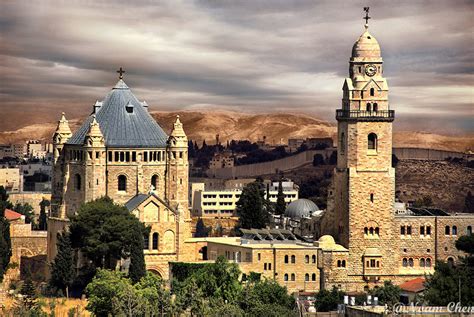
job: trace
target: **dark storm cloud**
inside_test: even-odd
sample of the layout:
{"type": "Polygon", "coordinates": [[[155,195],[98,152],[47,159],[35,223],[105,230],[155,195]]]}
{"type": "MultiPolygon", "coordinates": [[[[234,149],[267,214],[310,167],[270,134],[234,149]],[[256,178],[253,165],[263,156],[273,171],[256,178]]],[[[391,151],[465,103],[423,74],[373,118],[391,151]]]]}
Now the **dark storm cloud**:
{"type": "Polygon", "coordinates": [[[352,45],[363,30],[362,6],[371,5],[372,18],[370,29],[381,45],[391,92],[391,103],[403,117],[420,116],[424,111],[433,115],[433,121],[445,119],[448,112],[451,122],[459,122],[463,129],[472,131],[473,127],[465,122],[472,114],[474,76],[473,5],[471,1],[270,1],[75,1],[5,1],[0,4],[0,67],[2,83],[0,89],[1,107],[27,112],[71,109],[72,115],[86,114],[95,100],[103,98],[116,79],[115,69],[122,65],[127,71],[125,78],[140,99],[146,99],[153,109],[191,109],[202,106],[250,111],[300,111],[318,114],[325,118],[332,118],[334,110],[340,103],[342,82],[347,72],[352,45]]]}

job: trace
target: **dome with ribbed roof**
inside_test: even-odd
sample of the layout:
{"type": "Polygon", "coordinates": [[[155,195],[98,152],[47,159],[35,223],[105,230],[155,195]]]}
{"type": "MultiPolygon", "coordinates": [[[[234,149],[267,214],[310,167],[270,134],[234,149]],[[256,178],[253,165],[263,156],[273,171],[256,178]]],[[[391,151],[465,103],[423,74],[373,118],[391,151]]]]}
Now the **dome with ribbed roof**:
{"type": "Polygon", "coordinates": [[[290,203],[285,211],[285,216],[294,219],[299,219],[312,216],[316,212],[322,213],[314,202],[308,199],[299,199],[290,203]]]}
{"type": "Polygon", "coordinates": [[[353,46],[352,53],[352,57],[358,57],[381,58],[381,50],[378,41],[369,33],[368,29],[368,25],[365,25],[366,29],[364,33],[358,39],[353,46]]]}
{"type": "Polygon", "coordinates": [[[121,78],[102,102],[96,102],[93,113],[88,117],[82,125],[66,143],[73,144],[82,145],[89,130],[91,124],[95,118],[105,139],[105,146],[110,147],[147,148],[155,148],[166,147],[168,136],[148,112],[148,105],[144,102],[140,102],[121,78]]]}

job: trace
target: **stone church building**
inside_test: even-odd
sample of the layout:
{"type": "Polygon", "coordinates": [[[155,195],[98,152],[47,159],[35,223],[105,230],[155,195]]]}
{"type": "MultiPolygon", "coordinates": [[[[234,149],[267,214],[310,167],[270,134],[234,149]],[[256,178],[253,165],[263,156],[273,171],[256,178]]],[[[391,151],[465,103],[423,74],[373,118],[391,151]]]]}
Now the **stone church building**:
{"type": "Polygon", "coordinates": [[[51,214],[48,226],[48,260],[53,260],[56,253],[56,234],[68,225],[68,217],[76,213],[81,204],[107,195],[118,203],[125,204],[138,218],[151,227],[150,237],[146,240],[150,249],[145,251],[147,269],[155,271],[165,278],[168,278],[168,261],[183,260],[182,255],[186,253],[179,247],[185,239],[191,236],[191,221],[188,209],[188,141],[178,116],[169,137],[149,114],[147,102],[141,102],[137,99],[123,80],[121,74],[119,80],[103,101],[94,103],[92,112],[79,129],[73,134],[63,113],[53,137],[54,157],[51,214]]]}
{"type": "Polygon", "coordinates": [[[322,218],[320,231],[323,236],[313,243],[297,239],[293,234],[279,230],[249,230],[243,237],[191,238],[191,221],[188,208],[188,163],[187,138],[178,116],[169,137],[148,113],[148,105],[138,100],[121,78],[104,100],[94,104],[92,113],[73,135],[63,114],[54,136],[54,162],[52,212],[48,225],[48,259],[52,261],[56,252],[56,233],[67,227],[68,217],[74,214],[82,203],[104,196],[124,205],[151,229],[150,235],[145,241],[144,250],[147,269],[157,272],[165,279],[169,279],[169,266],[176,262],[213,260],[222,255],[239,264],[243,273],[257,272],[286,286],[291,291],[315,291],[336,286],[346,291],[361,291],[381,285],[385,279],[399,284],[434,272],[434,263],[439,260],[455,263],[464,255],[455,248],[455,242],[461,235],[472,234],[474,215],[468,214],[451,215],[436,208],[408,208],[402,203],[395,201],[395,170],[392,166],[392,125],[396,113],[390,108],[388,83],[383,75],[383,62],[379,43],[369,31],[366,23],[365,30],[353,46],[349,64],[349,76],[344,81],[341,109],[336,110],[338,154],[332,187],[329,191],[327,211],[322,218]]]}

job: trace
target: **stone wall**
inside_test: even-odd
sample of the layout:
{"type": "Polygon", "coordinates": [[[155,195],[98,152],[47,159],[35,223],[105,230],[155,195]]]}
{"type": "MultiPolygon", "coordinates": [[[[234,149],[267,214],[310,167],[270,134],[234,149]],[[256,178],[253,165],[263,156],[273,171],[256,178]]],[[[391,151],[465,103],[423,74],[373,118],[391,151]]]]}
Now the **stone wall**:
{"type": "Polygon", "coordinates": [[[432,149],[418,148],[393,148],[393,152],[397,157],[398,159],[403,160],[409,159],[412,160],[444,160],[448,158],[465,158],[467,154],[460,152],[448,151],[432,149]]]}
{"type": "Polygon", "coordinates": [[[17,193],[9,193],[9,199],[14,205],[18,203],[24,204],[26,203],[30,204],[33,208],[35,214],[39,216],[40,210],[40,203],[43,199],[51,201],[51,193],[43,192],[19,192],[17,193]]]}

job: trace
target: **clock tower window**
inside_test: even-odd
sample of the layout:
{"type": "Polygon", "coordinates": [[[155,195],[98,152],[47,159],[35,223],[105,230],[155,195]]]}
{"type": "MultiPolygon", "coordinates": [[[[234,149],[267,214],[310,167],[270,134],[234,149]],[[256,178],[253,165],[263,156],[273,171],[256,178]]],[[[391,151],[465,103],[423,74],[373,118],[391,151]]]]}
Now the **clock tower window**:
{"type": "Polygon", "coordinates": [[[371,150],[377,150],[377,135],[374,133],[370,133],[368,136],[368,149],[371,150]]]}
{"type": "Polygon", "coordinates": [[[370,88],[370,96],[374,96],[375,94],[375,89],[374,88],[370,88]]]}

